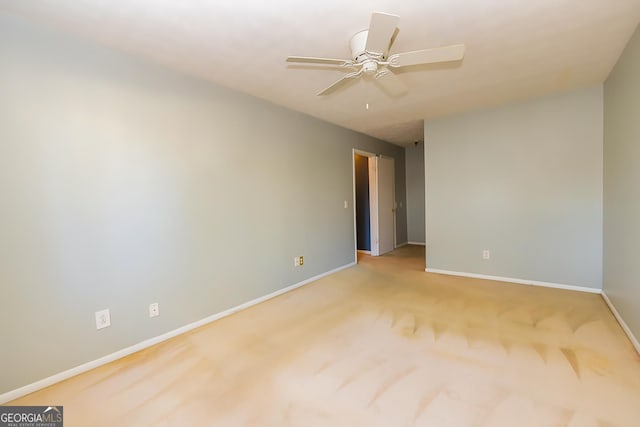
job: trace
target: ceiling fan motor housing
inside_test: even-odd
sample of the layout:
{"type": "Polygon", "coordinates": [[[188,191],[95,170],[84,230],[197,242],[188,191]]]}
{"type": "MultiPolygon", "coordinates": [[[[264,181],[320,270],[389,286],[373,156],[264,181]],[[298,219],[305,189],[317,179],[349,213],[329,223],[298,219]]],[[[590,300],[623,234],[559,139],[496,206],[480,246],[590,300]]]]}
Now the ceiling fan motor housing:
{"type": "Polygon", "coordinates": [[[376,55],[366,51],[366,46],[369,30],[363,30],[353,35],[350,41],[351,56],[354,62],[362,65],[362,71],[367,74],[375,74],[378,69],[378,61],[384,60],[386,56],[386,52],[383,52],[378,55],[376,55]]]}

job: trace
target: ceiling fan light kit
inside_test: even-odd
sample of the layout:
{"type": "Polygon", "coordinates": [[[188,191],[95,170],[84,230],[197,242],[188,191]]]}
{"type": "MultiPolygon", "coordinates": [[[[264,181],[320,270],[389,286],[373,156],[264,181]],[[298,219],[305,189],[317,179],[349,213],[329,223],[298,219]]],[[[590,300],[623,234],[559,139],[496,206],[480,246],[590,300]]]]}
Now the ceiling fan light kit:
{"type": "Polygon", "coordinates": [[[356,70],[346,74],[340,79],[316,95],[321,96],[328,95],[343,87],[363,75],[371,76],[376,84],[390,96],[399,96],[407,93],[408,89],[404,82],[393,73],[391,69],[411,66],[454,61],[460,61],[464,56],[465,46],[461,44],[409,52],[388,55],[394,40],[399,20],[399,16],[383,13],[373,12],[369,28],[358,32],[350,39],[349,44],[351,55],[351,60],[296,56],[287,57],[287,62],[302,63],[322,65],[339,65],[356,70]]]}

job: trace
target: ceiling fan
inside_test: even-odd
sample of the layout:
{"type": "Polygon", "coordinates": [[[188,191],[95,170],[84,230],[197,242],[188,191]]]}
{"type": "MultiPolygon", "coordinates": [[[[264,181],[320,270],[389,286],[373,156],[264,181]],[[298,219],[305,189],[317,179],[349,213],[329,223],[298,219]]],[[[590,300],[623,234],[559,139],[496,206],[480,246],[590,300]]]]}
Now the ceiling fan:
{"type": "Polygon", "coordinates": [[[389,55],[389,50],[394,41],[398,31],[397,27],[399,16],[385,13],[373,12],[369,28],[356,33],[350,40],[351,60],[297,56],[289,56],[286,62],[326,65],[343,66],[354,70],[317,94],[319,96],[327,95],[332,93],[358,78],[364,75],[372,76],[374,80],[384,91],[393,96],[405,94],[408,90],[403,81],[394,74],[391,70],[403,67],[461,60],[464,56],[465,46],[461,44],[389,55]]]}

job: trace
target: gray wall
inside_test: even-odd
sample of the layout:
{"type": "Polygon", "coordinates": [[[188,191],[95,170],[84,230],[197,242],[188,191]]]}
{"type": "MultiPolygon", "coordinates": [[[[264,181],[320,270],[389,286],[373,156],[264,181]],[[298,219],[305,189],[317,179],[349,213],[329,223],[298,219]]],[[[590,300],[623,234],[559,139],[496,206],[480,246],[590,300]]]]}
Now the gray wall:
{"type": "MultiPolygon", "coordinates": [[[[352,148],[395,156],[398,195],[405,195],[403,149],[258,100],[53,31],[42,29],[0,14],[0,343],[0,394],[101,356],[354,261],[352,148]],[[112,327],[95,331],[94,311],[111,308],[112,327]],[[150,302],[160,302],[161,316],[150,320],[146,312],[150,302]],[[293,256],[305,255],[304,267],[293,268],[293,256]]],[[[397,236],[406,238],[405,212],[399,214],[397,236]]]]}
{"type": "Polygon", "coordinates": [[[407,209],[407,227],[408,241],[412,243],[425,243],[425,185],[424,162],[424,143],[419,143],[416,145],[411,145],[405,148],[406,187],[407,209]]]}
{"type": "Polygon", "coordinates": [[[604,290],[635,336],[640,338],[640,272],[637,267],[640,254],[640,199],[639,195],[640,179],[640,27],[638,27],[604,86],[604,254],[604,290]]]}
{"type": "Polygon", "coordinates": [[[602,286],[602,133],[603,129],[602,86],[587,89],[466,114],[425,123],[425,152],[428,256],[426,261],[429,268],[597,288],[602,286]],[[491,250],[491,260],[482,260],[483,249],[491,250]]]}

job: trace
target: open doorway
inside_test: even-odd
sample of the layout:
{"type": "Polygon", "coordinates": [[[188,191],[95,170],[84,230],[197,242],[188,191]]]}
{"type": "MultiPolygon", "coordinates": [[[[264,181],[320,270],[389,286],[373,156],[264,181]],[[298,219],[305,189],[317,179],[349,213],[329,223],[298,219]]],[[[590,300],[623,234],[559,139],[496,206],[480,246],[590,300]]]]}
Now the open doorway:
{"type": "Polygon", "coordinates": [[[396,248],[396,220],[395,197],[395,164],[393,158],[353,149],[354,219],[356,261],[358,252],[379,256],[396,248]]]}
{"type": "Polygon", "coordinates": [[[369,170],[369,157],[362,155],[358,153],[354,153],[354,183],[355,187],[354,192],[355,196],[354,211],[355,209],[356,250],[360,253],[371,254],[371,235],[370,231],[371,223],[370,195],[369,170]]]}

